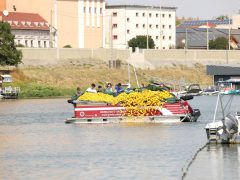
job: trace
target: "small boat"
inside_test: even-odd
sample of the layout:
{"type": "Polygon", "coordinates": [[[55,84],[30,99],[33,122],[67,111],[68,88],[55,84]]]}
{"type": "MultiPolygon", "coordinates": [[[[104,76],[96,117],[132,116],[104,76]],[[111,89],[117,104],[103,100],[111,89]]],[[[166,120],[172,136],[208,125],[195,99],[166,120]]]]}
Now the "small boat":
{"type": "Polygon", "coordinates": [[[139,115],[133,116],[135,115],[129,116],[127,115],[126,111],[134,111],[134,107],[123,107],[120,105],[113,105],[106,103],[97,102],[77,101],[70,101],[68,102],[74,104],[74,116],[65,120],[65,123],[117,123],[126,122],[137,123],[141,122],[148,123],[153,123],[176,122],[196,122],[200,114],[200,109],[194,109],[189,105],[184,96],[185,101],[184,99],[179,99],[173,103],[165,103],[160,107],[141,107],[141,109],[145,110],[147,109],[146,113],[140,116],[139,115]]]}
{"type": "Polygon", "coordinates": [[[209,144],[210,143],[240,143],[240,112],[228,113],[226,115],[226,109],[230,109],[234,95],[235,94],[228,95],[222,94],[224,93],[219,93],[218,96],[214,115],[213,122],[207,124],[205,128],[209,144]],[[216,121],[216,117],[218,109],[219,103],[221,108],[222,118],[216,121]],[[224,107],[223,101],[223,97],[228,97],[228,101],[224,107]]]}
{"type": "Polygon", "coordinates": [[[189,85],[189,86],[186,91],[187,96],[188,95],[197,96],[201,95],[203,91],[201,90],[203,89],[201,89],[199,84],[193,84],[189,85]]]}
{"type": "Polygon", "coordinates": [[[203,90],[202,95],[211,95],[209,96],[213,95],[216,95],[220,92],[214,87],[211,86],[203,90]]]}
{"type": "Polygon", "coordinates": [[[240,79],[228,79],[230,80],[223,81],[219,81],[217,82],[221,93],[224,94],[232,94],[236,95],[236,94],[240,95],[240,79]]]}

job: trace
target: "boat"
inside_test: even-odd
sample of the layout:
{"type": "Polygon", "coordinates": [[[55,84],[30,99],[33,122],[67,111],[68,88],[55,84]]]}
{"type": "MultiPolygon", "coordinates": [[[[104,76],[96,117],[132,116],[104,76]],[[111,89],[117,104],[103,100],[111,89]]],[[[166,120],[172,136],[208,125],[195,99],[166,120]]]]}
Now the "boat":
{"type": "Polygon", "coordinates": [[[219,90],[216,90],[218,89],[213,86],[211,86],[203,90],[202,95],[211,95],[209,96],[213,95],[217,95],[219,92],[219,90]]]}
{"type": "Polygon", "coordinates": [[[236,95],[236,94],[240,95],[240,79],[229,79],[225,81],[218,81],[217,84],[219,88],[221,93],[224,94],[232,94],[236,95]]]}
{"type": "Polygon", "coordinates": [[[203,89],[201,89],[199,84],[193,84],[189,85],[189,86],[186,91],[187,96],[188,95],[197,96],[201,95],[203,91],[201,90],[203,89]]]}
{"type": "Polygon", "coordinates": [[[3,87],[1,91],[0,98],[5,99],[17,99],[19,95],[20,91],[20,88],[18,87],[13,87],[9,86],[7,87],[3,87]]]}
{"type": "Polygon", "coordinates": [[[166,122],[170,123],[175,122],[196,122],[200,114],[200,109],[193,109],[187,101],[187,99],[192,99],[192,97],[188,97],[184,97],[179,99],[175,102],[165,102],[162,106],[152,107],[140,107],[140,109],[145,111],[145,113],[141,115],[133,115],[129,116],[126,112],[130,111],[134,111],[136,107],[124,107],[120,105],[113,105],[106,103],[102,102],[82,101],[73,101],[69,100],[68,102],[74,105],[74,116],[65,120],[65,123],[92,123],[90,124],[99,123],[121,123],[126,122],[137,123],[141,122],[146,123],[162,123],[166,122]]]}
{"type": "Polygon", "coordinates": [[[231,109],[231,105],[235,94],[227,95],[223,93],[219,93],[218,96],[214,114],[213,122],[207,124],[205,128],[207,136],[208,142],[211,143],[227,144],[236,143],[240,143],[240,112],[226,113],[226,109],[231,109]],[[218,109],[219,104],[220,104],[222,116],[221,119],[217,120],[216,118],[217,114],[219,107],[218,109]],[[227,97],[228,99],[226,104],[224,106],[223,101],[223,97],[227,97]]]}

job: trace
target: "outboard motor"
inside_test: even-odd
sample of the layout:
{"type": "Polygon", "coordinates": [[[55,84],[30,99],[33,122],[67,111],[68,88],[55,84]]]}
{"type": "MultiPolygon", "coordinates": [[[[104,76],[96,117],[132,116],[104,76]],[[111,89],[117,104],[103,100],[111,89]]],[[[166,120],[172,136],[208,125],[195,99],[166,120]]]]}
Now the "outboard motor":
{"type": "Polygon", "coordinates": [[[224,142],[229,142],[230,138],[231,140],[235,134],[238,133],[238,119],[237,119],[235,114],[229,114],[222,120],[223,126],[223,130],[222,134],[220,134],[221,137],[224,142]]]}

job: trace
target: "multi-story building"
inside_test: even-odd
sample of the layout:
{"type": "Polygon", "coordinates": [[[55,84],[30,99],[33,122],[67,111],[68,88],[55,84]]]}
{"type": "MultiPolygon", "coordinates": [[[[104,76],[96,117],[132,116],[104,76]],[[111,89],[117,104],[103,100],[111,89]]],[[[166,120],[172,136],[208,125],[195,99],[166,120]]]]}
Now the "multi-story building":
{"type": "Polygon", "coordinates": [[[2,17],[2,21],[4,22],[8,22],[11,26],[12,32],[15,36],[15,43],[18,45],[22,45],[26,47],[39,48],[45,48],[49,47],[50,41],[50,32],[49,25],[46,20],[41,17],[41,16],[37,14],[27,13],[21,13],[13,12],[2,14],[4,13],[0,12],[0,16],[2,17]]]}
{"type": "Polygon", "coordinates": [[[106,42],[106,47],[120,48],[124,48],[128,47],[128,41],[133,38],[139,35],[143,35],[150,36],[154,41],[156,49],[169,49],[175,47],[176,35],[176,7],[158,7],[134,5],[110,5],[106,7],[106,42]]]}
{"type": "Polygon", "coordinates": [[[2,0],[5,6],[5,9],[11,12],[37,13],[47,20],[51,26],[51,31],[55,36],[53,44],[55,44],[55,47],[62,47],[66,45],[70,45],[76,48],[96,48],[104,46],[104,24],[105,0],[33,0],[13,0],[2,0]]]}

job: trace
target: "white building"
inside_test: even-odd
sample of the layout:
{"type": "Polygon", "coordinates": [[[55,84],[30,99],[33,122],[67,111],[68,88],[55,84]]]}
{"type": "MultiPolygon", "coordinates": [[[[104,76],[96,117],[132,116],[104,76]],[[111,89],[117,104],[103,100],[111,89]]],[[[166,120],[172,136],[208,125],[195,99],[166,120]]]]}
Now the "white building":
{"type": "Polygon", "coordinates": [[[4,15],[1,11],[0,13],[2,16],[2,20],[3,22],[7,22],[10,24],[12,33],[16,36],[14,40],[17,45],[23,45],[24,47],[41,48],[48,48],[50,44],[50,31],[49,26],[46,20],[42,18],[39,14],[28,13],[10,12],[4,15]]]}
{"type": "Polygon", "coordinates": [[[110,5],[106,7],[106,30],[105,28],[106,36],[106,47],[120,48],[124,48],[128,47],[128,41],[133,38],[139,35],[145,35],[151,36],[154,41],[156,49],[166,49],[175,48],[176,42],[176,7],[162,7],[134,5],[110,5]]]}

